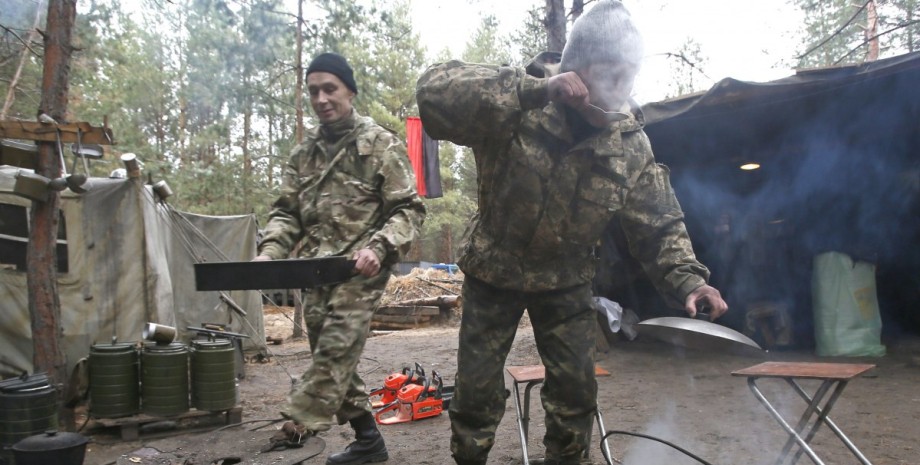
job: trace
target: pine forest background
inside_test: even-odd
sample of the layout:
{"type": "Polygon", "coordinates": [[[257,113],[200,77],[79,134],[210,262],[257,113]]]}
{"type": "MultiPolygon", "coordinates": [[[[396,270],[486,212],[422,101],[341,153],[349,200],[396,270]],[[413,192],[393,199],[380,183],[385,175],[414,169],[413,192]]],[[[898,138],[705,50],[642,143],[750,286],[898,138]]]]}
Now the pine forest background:
{"type": "MultiPolygon", "coordinates": [[[[414,93],[417,77],[429,64],[454,58],[475,62],[521,65],[550,46],[564,29],[593,0],[534,0],[524,22],[511,34],[501,34],[496,17],[484,16],[459,57],[445,50],[428,50],[411,23],[407,0],[354,1],[350,0],[242,0],[79,1],[70,82],[69,120],[101,125],[105,118],[118,140],[111,154],[92,164],[93,175],[106,176],[120,166],[117,153],[136,153],[150,181],[167,180],[175,195],[168,201],[180,210],[213,215],[256,214],[262,224],[279,189],[281,167],[298,140],[298,106],[307,127],[314,124],[306,97],[297,95],[297,79],[313,55],[327,50],[345,54],[355,70],[360,93],[354,102],[358,112],[405,136],[405,118],[417,115],[414,93]],[[298,68],[298,40],[300,36],[302,65],[298,68]],[[551,21],[561,12],[568,21],[551,21]]],[[[920,50],[920,0],[861,0],[856,3],[840,0],[789,0],[789,6],[805,12],[799,50],[791,50],[783,62],[799,67],[836,66],[920,50]]],[[[5,0],[0,16],[0,119],[34,120],[41,97],[42,37],[47,0],[5,0]]],[[[425,200],[429,211],[422,238],[408,259],[452,263],[458,256],[457,244],[476,206],[475,169],[469,150],[442,142],[440,155],[444,197],[425,200]]],[[[673,51],[672,79],[667,98],[706,89],[714,83],[706,78],[707,51],[688,37],[682,49],[673,51]]]]}

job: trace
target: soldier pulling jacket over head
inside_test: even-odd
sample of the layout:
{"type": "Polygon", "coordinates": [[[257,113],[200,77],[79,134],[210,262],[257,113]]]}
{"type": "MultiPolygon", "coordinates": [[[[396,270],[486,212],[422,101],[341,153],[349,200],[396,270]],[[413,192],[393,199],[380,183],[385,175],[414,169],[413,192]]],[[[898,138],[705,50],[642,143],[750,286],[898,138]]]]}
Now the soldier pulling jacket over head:
{"type": "Polygon", "coordinates": [[[451,450],[457,464],[485,464],[505,408],[504,364],[525,308],[528,312],[546,375],[541,394],[546,413],[546,464],[575,464],[583,458],[597,402],[594,370],[596,313],[592,305],[593,249],[611,220],[618,219],[629,241],[629,249],[662,295],[693,317],[701,304],[709,307],[712,320],[720,316],[729,308],[717,290],[706,283],[710,273],[695,257],[666,168],[655,162],[639,108],[629,98],[642,56],[641,39],[626,9],[618,1],[602,0],[576,21],[563,53],[543,53],[525,69],[450,61],[430,67],[417,82],[417,99],[423,125],[430,136],[473,148],[478,174],[479,209],[470,226],[459,265],[464,272],[463,308],[455,392],[449,408],[452,429],[451,450]]]}

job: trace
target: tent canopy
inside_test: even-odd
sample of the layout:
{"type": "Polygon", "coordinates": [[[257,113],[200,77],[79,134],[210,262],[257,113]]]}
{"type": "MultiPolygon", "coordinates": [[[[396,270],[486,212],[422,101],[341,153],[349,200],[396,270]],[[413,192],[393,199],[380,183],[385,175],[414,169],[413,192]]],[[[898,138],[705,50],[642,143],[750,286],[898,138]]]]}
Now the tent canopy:
{"type": "MultiPolygon", "coordinates": [[[[58,237],[58,290],[61,308],[62,344],[69,369],[88,354],[91,345],[117,342],[137,342],[141,340],[143,327],[147,321],[177,327],[180,339],[187,342],[196,337],[185,328],[210,323],[225,325],[231,331],[248,335],[243,347],[252,351],[265,347],[260,294],[256,291],[227,292],[224,296],[243,309],[244,315],[232,309],[222,300],[219,292],[199,292],[195,289],[193,264],[204,261],[244,261],[255,256],[257,225],[254,215],[228,216],[204,216],[176,211],[137,179],[91,178],[85,186],[89,192],[80,195],[64,190],[61,205],[61,230],[58,237]]],[[[13,193],[19,168],[0,166],[0,327],[0,378],[33,371],[32,362],[33,345],[26,283],[25,250],[28,239],[28,212],[32,202],[13,193]]]]}
{"type": "Polygon", "coordinates": [[[728,322],[740,327],[746,307],[759,301],[785,302],[805,320],[809,320],[811,259],[822,251],[835,250],[878,264],[881,308],[907,329],[920,330],[920,320],[911,311],[920,301],[920,166],[920,52],[858,65],[798,71],[795,75],[762,84],[724,79],[707,91],[642,106],[656,159],[670,167],[673,186],[686,214],[686,220],[698,257],[713,270],[713,283],[723,291],[733,309],[728,322]],[[740,165],[756,162],[761,168],[745,172],[740,165]]]}

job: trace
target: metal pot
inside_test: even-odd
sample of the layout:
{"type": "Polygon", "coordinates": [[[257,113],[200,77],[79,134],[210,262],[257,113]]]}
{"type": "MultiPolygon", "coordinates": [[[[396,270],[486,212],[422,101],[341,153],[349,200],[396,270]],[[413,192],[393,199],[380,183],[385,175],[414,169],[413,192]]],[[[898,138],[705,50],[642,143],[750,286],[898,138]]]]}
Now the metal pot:
{"type": "Polygon", "coordinates": [[[43,434],[31,436],[21,440],[12,446],[14,460],[17,465],[45,465],[49,464],[68,465],[83,465],[88,439],[80,434],[67,432],[48,431],[43,434]]]}

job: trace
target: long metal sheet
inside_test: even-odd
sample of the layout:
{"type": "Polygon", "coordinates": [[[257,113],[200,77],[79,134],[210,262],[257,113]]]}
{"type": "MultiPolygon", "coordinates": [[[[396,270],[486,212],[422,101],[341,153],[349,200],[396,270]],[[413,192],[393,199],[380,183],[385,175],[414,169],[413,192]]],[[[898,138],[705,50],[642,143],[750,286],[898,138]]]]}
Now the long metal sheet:
{"type": "Polygon", "coordinates": [[[289,289],[311,288],[343,282],[353,276],[355,261],[339,256],[308,259],[291,259],[263,261],[197,263],[194,266],[197,291],[234,290],[289,289]]]}

